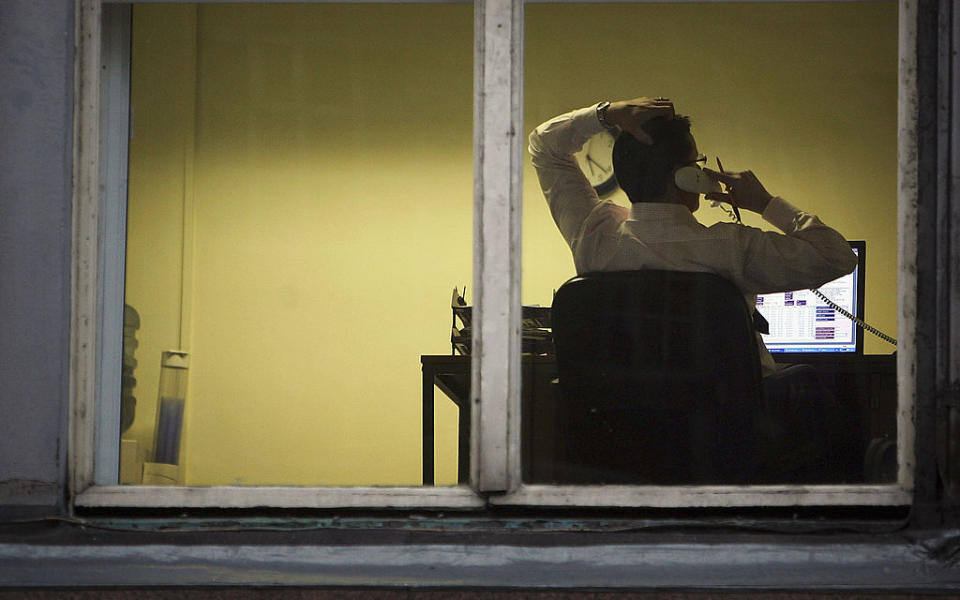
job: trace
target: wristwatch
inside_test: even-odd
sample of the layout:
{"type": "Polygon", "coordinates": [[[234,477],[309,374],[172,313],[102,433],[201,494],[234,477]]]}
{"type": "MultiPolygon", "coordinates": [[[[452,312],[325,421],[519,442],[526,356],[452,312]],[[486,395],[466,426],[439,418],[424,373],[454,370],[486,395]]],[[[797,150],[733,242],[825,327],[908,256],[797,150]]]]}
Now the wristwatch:
{"type": "Polygon", "coordinates": [[[606,116],[605,114],[610,105],[610,101],[603,101],[598,104],[596,108],[596,112],[597,118],[600,124],[606,129],[611,131],[616,128],[606,120],[606,116]]]}

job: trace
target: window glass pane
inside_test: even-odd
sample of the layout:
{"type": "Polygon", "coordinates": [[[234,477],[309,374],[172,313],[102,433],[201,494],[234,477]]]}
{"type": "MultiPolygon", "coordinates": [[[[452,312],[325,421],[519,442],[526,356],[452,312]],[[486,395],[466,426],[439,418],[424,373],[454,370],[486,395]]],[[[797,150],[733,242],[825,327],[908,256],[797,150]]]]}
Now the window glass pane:
{"type": "MultiPolygon", "coordinates": [[[[472,281],[472,7],[468,5],[273,5],[136,5],[133,9],[129,212],[126,293],[126,383],[121,482],[199,485],[414,485],[422,482],[421,355],[450,355],[451,290],[472,281]]],[[[436,394],[436,483],[457,483],[458,412],[454,403],[436,394]]],[[[456,367],[469,374],[469,357],[462,357],[456,367]]]]}
{"type": "MultiPolygon", "coordinates": [[[[526,133],[553,117],[581,107],[641,96],[670,98],[679,114],[690,116],[695,147],[685,145],[686,160],[673,159],[656,183],[667,181],[677,191],[673,171],[705,152],[710,169],[752,170],[768,190],[839,231],[845,239],[865,241],[859,274],[866,321],[895,337],[897,320],[897,6],[895,2],[769,3],[530,4],[526,10],[524,114],[526,133]]],[[[560,357],[559,384],[550,368],[524,370],[524,479],[529,482],[592,483],[691,483],[749,482],[894,481],[895,475],[896,403],[894,346],[867,332],[860,352],[774,354],[779,365],[805,363],[815,370],[795,369],[747,386],[734,361],[708,333],[720,319],[708,312],[719,307],[717,285],[644,281],[625,298],[610,296],[617,285],[605,280],[596,295],[576,296],[566,312],[554,304],[553,333],[563,354],[563,317],[567,314],[572,368],[565,380],[566,360],[560,357]],[[599,311],[609,317],[618,302],[635,311],[646,303],[660,310],[656,326],[635,314],[591,322],[599,311]],[[685,304],[697,314],[679,317],[685,304]],[[590,341],[605,325],[604,338],[590,341]]],[[[584,149],[582,171],[597,178],[587,184],[570,161],[571,148],[600,129],[592,113],[557,122],[539,137],[538,170],[528,161],[524,175],[523,304],[552,305],[554,292],[578,272],[642,269],[710,271],[731,280],[748,299],[748,319],[754,293],[773,292],[759,310],[769,321],[773,341],[828,345],[857,328],[807,290],[785,295],[791,289],[813,287],[822,265],[823,243],[781,245],[737,230],[728,204],[714,207],[703,198],[691,221],[689,208],[668,201],[684,197],[653,185],[645,198],[663,201],[631,212],[629,199],[621,189],[599,190],[606,205],[596,206],[589,185],[601,186],[609,173],[613,140],[595,140],[584,149]],[[554,198],[553,217],[544,193],[554,198]]],[[[843,287],[852,280],[821,286],[828,296],[859,311],[843,287]]],[[[778,232],[771,221],[741,207],[743,223],[749,227],[778,232]]],[[[526,360],[555,366],[553,356],[526,360]]],[[[784,226],[792,227],[793,213],[780,204],[787,217],[784,226]]]]}

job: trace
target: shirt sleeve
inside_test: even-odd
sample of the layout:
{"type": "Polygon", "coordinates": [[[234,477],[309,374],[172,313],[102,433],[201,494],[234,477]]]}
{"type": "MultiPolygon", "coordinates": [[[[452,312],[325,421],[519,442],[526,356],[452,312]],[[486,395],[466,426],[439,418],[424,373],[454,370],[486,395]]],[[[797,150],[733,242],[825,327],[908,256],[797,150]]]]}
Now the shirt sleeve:
{"type": "Polygon", "coordinates": [[[580,150],[585,142],[603,129],[597,118],[595,105],[558,116],[538,126],[529,136],[529,151],[544,195],[557,226],[570,247],[575,250],[585,223],[591,212],[602,203],[592,186],[586,178],[573,155],[580,150]]]}
{"type": "Polygon", "coordinates": [[[744,233],[742,240],[744,259],[742,276],[746,293],[765,293],[815,288],[853,271],[857,264],[857,259],[846,240],[840,233],[824,224],[817,216],[802,211],[780,197],[774,197],[770,202],[762,215],[765,220],[781,230],[783,234],[750,228],[741,228],[744,233]]]}

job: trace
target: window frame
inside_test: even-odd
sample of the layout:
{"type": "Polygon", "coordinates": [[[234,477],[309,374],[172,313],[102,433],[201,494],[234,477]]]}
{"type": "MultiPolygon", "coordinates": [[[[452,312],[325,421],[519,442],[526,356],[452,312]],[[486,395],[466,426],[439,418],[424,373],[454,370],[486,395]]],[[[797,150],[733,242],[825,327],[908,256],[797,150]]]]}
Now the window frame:
{"type": "Polygon", "coordinates": [[[126,160],[127,128],[116,124],[128,121],[129,84],[114,76],[119,69],[129,73],[129,6],[138,1],[77,0],[75,86],[75,180],[73,203],[74,229],[72,259],[73,286],[71,324],[69,494],[72,508],[128,507],[133,508],[204,507],[237,508],[265,507],[288,508],[426,508],[471,509],[484,507],[483,499],[470,487],[369,486],[347,487],[245,486],[129,486],[114,484],[119,458],[119,412],[106,392],[120,375],[110,371],[109,353],[117,351],[122,322],[110,322],[110,307],[122,306],[124,262],[120,253],[125,243],[125,211],[108,210],[126,202],[126,169],[111,168],[110,159],[126,160]]]}
{"type": "MultiPolygon", "coordinates": [[[[126,114],[113,112],[119,84],[112,76],[115,67],[101,69],[106,59],[123,61],[123,36],[114,34],[123,7],[147,0],[78,0],[77,37],[73,279],[71,352],[70,489],[74,507],[289,507],[478,508],[490,505],[698,507],[761,506],[909,505],[912,499],[914,472],[914,428],[898,426],[898,481],[888,485],[664,486],[565,486],[523,485],[520,476],[520,278],[521,176],[525,135],[522,114],[524,0],[479,0],[475,3],[474,72],[474,278],[476,321],[472,367],[470,487],[328,487],[228,486],[206,487],[125,486],[110,484],[109,472],[118,460],[103,449],[119,445],[119,416],[101,398],[111,379],[106,360],[118,324],[108,323],[116,281],[118,248],[123,248],[122,211],[108,200],[127,193],[111,160],[125,160],[125,127],[116,127],[126,114]],[[102,117],[120,114],[119,120],[102,117]]],[[[899,270],[898,424],[912,424],[917,390],[915,379],[916,355],[917,256],[917,150],[916,4],[899,0],[898,202],[899,270]]],[[[119,263],[122,290],[122,258],[119,263]]]]}

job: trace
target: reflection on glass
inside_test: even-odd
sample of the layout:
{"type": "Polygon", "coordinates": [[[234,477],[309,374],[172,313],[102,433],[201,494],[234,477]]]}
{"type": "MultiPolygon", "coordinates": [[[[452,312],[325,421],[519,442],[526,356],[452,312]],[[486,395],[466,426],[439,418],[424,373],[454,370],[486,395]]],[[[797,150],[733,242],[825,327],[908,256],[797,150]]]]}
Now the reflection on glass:
{"type": "Polygon", "coordinates": [[[468,5],[337,5],[137,5],[133,7],[131,85],[132,130],[130,149],[126,303],[138,313],[135,380],[136,414],[122,435],[122,482],[193,485],[416,485],[425,480],[447,485],[457,483],[458,409],[439,393],[435,405],[436,427],[421,428],[422,398],[420,355],[450,355],[449,290],[472,280],[472,8],[468,5]],[[171,351],[189,356],[187,391],[163,389],[171,351]],[[434,461],[425,474],[425,452],[434,461]]]}
{"type": "Polygon", "coordinates": [[[524,357],[523,480],[538,483],[724,484],[892,482],[896,476],[896,377],[893,339],[864,333],[843,312],[888,333],[896,331],[896,174],[897,6],[882,3],[646,4],[537,4],[526,7],[525,118],[527,132],[561,114],[532,137],[524,190],[523,303],[551,305],[556,356],[524,357]],[[690,116],[690,135],[677,133],[675,144],[613,144],[602,123],[624,124],[617,99],[668,97],[678,114],[690,116]],[[751,170],[776,198],[769,204],[747,201],[742,182],[727,175],[751,170]],[[841,236],[827,244],[789,204],[817,217],[848,240],[860,240],[855,258],[841,236]],[[729,193],[744,200],[713,205],[700,194],[729,193]],[[785,232],[813,250],[776,242],[772,232],[785,232]],[[663,159],[662,177],[622,165],[656,165],[663,159]],[[557,31],[582,31],[585,37],[556,44],[557,31]],[[702,152],[720,175],[721,185],[701,169],[702,152]],[[723,279],[705,283],[689,272],[705,272],[723,279]],[[756,341],[763,330],[773,354],[756,341]],[[608,183],[615,164],[620,190],[608,183]],[[645,270],[636,276],[607,273],[645,270]],[[842,264],[845,275],[826,266],[842,264]]]}

